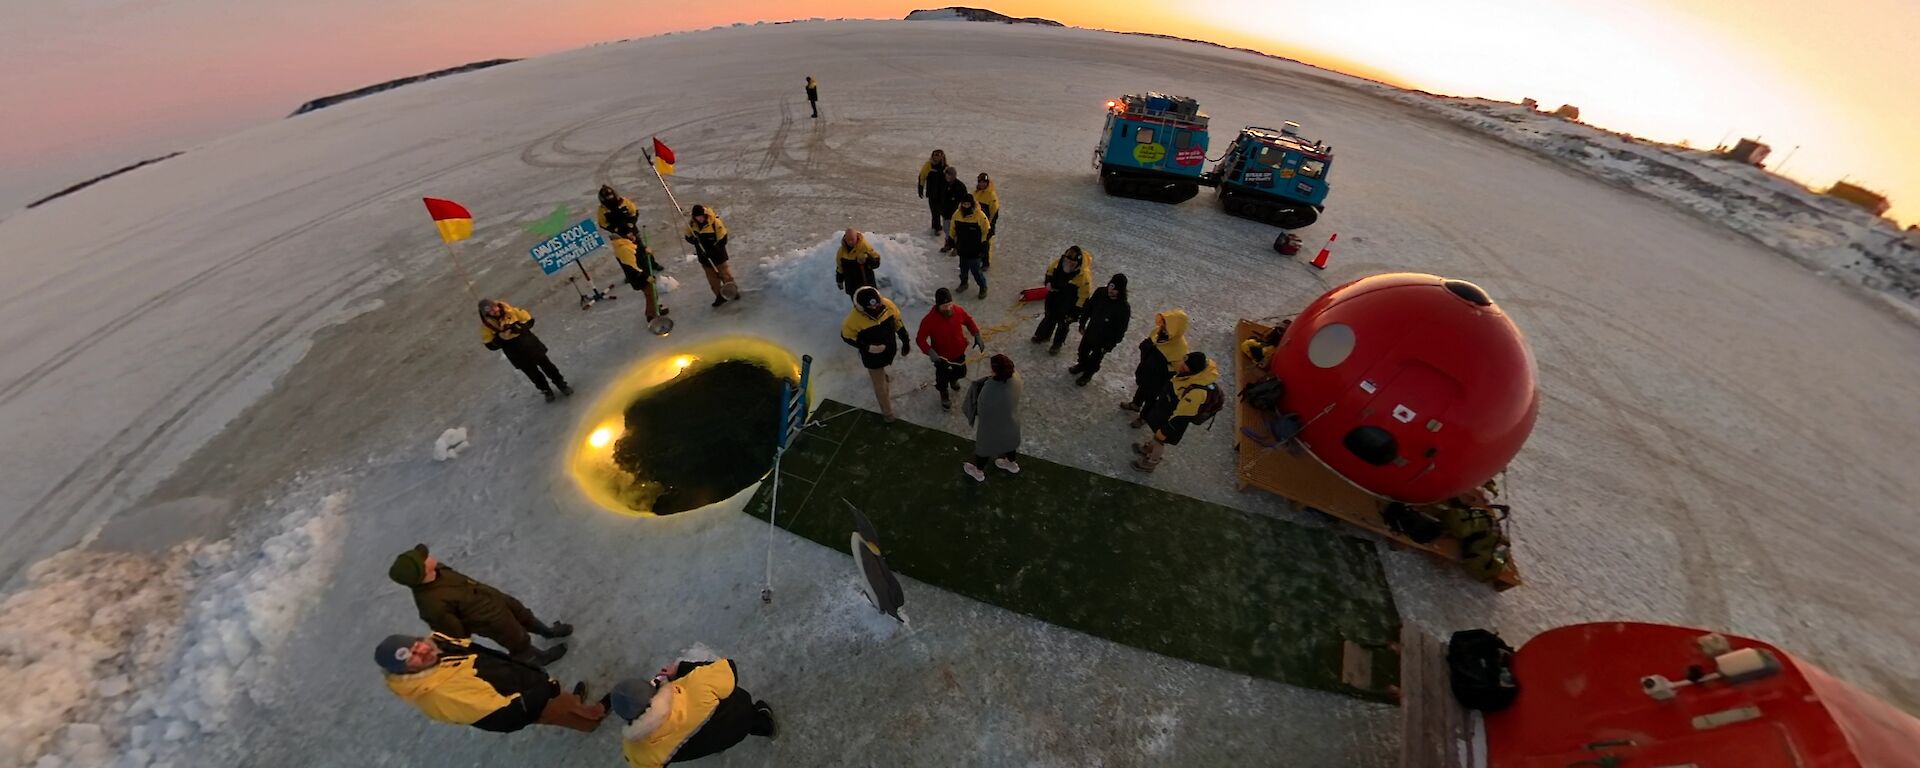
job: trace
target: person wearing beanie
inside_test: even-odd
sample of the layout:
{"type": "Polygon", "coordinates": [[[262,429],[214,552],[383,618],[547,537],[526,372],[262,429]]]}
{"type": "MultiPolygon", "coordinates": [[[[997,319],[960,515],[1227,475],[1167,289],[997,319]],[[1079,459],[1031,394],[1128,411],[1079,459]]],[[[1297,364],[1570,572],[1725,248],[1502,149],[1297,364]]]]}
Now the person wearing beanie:
{"type": "Polygon", "coordinates": [[[1080,386],[1086,386],[1098,370],[1105,355],[1113,350],[1124,337],[1130,322],[1130,307],[1127,296],[1127,276],[1117,272],[1103,288],[1093,292],[1078,316],[1078,324],[1081,335],[1076,364],[1068,368],[1068,373],[1077,375],[1075,383],[1080,386]]]}
{"type": "MultiPolygon", "coordinates": [[[[972,194],[978,206],[987,217],[991,225],[992,233],[996,235],[1000,233],[1000,217],[1001,203],[997,188],[986,171],[978,174],[972,194]]],[[[992,246],[991,236],[982,257],[982,271],[989,271],[992,246]]]]}
{"type": "Polygon", "coordinates": [[[910,342],[900,310],[891,300],[884,298],[875,287],[864,287],[855,291],[853,307],[843,321],[842,336],[844,342],[858,350],[861,362],[868,371],[883,421],[888,424],[894,423],[894,415],[890,392],[890,377],[887,370],[899,354],[908,348],[910,342]]]}
{"type": "Polygon", "coordinates": [[[570,396],[574,392],[561,373],[549,358],[547,348],[531,330],[536,321],[529,312],[497,299],[483,298],[477,303],[483,343],[486,349],[501,351],[512,365],[526,376],[543,395],[547,402],[555,402],[554,386],[564,395],[570,396]]]}
{"type": "Polygon", "coordinates": [[[807,76],[805,80],[805,92],[812,112],[811,117],[817,119],[819,116],[817,104],[819,95],[818,90],[818,81],[811,76],[807,76]]]}
{"type": "Polygon", "coordinates": [[[877,269],[881,263],[881,257],[859,230],[850,228],[844,232],[836,253],[834,278],[837,286],[851,298],[858,289],[865,287],[877,287],[877,269]]]}
{"type": "Polygon", "coordinates": [[[1016,461],[1016,452],[1022,440],[1018,414],[1023,385],[1010,358],[1003,354],[996,354],[990,360],[991,375],[975,381],[971,386],[963,403],[963,413],[976,430],[976,442],[972,459],[962,464],[963,472],[977,482],[984,482],[986,478],[984,469],[990,458],[993,465],[1010,474],[1019,474],[1020,468],[1016,461]]]}
{"type": "Polygon", "coordinates": [[[954,209],[949,198],[951,187],[945,183],[946,174],[949,169],[944,151],[940,149],[934,149],[919,171],[917,186],[917,194],[927,202],[931,218],[931,230],[936,236],[943,233],[946,219],[954,209]]]}
{"type": "Polygon", "coordinates": [[[943,410],[951,410],[950,391],[957,391],[967,375],[967,335],[971,334],[974,348],[984,351],[984,344],[978,327],[968,312],[954,302],[951,290],[943,287],[936,290],[934,305],[920,322],[915,338],[919,348],[933,363],[935,374],[935,384],[943,410]]]}
{"type": "Polygon", "coordinates": [[[428,636],[392,635],[375,648],[375,658],[389,690],[432,720],[504,733],[514,732],[533,724],[552,725],[585,732],[594,731],[606,714],[605,706],[587,703],[588,686],[582,681],[568,691],[539,667],[519,661],[466,639],[435,632],[428,636]]]}
{"type": "Polygon", "coordinates": [[[1216,365],[1200,352],[1191,352],[1179,361],[1174,377],[1162,390],[1162,394],[1145,410],[1144,419],[1154,430],[1143,442],[1133,446],[1138,456],[1133,463],[1134,468],[1144,472],[1153,472],[1164,459],[1166,446],[1178,444],[1190,424],[1213,416],[1204,410],[1210,400],[1220,397],[1218,388],[1219,372],[1216,365]]]}
{"type": "Polygon", "coordinates": [[[627,722],[622,734],[622,754],[631,768],[659,768],[669,763],[686,762],[724,751],[752,735],[772,739],[779,731],[770,706],[737,685],[738,667],[730,658],[704,662],[682,661],[665,667],[650,680],[630,679],[617,684],[604,700],[609,711],[627,722]]]}
{"type": "Polygon", "coordinates": [[[958,258],[960,278],[958,291],[966,291],[970,276],[979,286],[978,297],[985,298],[987,291],[987,281],[982,267],[992,233],[992,226],[988,218],[979,209],[974,199],[962,189],[958,205],[948,224],[947,246],[941,251],[952,250],[958,258]]]}
{"type": "Polygon", "coordinates": [[[728,293],[738,296],[738,290],[728,264],[729,256],[727,250],[728,230],[721,218],[703,205],[692,206],[690,219],[684,234],[685,241],[694,246],[696,257],[715,296],[712,306],[718,307],[728,302],[728,293]]]}
{"type": "Polygon", "coordinates": [[[637,205],[608,185],[601,185],[598,195],[599,202],[598,225],[606,234],[610,246],[629,286],[644,295],[647,300],[645,310],[646,319],[651,321],[661,314],[667,314],[666,308],[661,306],[656,314],[655,279],[664,271],[648,245],[640,227],[637,205]]]}
{"type": "MultiPolygon", "coordinates": [[[[1152,332],[1139,343],[1140,359],[1134,374],[1135,391],[1131,400],[1118,406],[1123,410],[1138,414],[1164,387],[1171,378],[1179,363],[1189,353],[1185,335],[1189,322],[1185,311],[1175,309],[1156,314],[1152,332]]],[[[1136,429],[1145,423],[1137,414],[1130,425],[1136,429]]]]}
{"type": "Polygon", "coordinates": [[[499,643],[514,659],[543,667],[562,657],[568,648],[563,642],[541,651],[533,647],[529,633],[548,638],[562,638],[572,634],[573,628],[565,622],[543,623],[518,600],[491,586],[473,579],[439,562],[422,543],[396,556],[387,574],[391,580],[410,589],[420,617],[434,632],[457,638],[467,638],[476,634],[499,643]]]}
{"type": "Polygon", "coordinates": [[[1042,283],[1048,290],[1044,303],[1044,314],[1030,341],[1037,344],[1051,339],[1050,354],[1058,354],[1072,324],[1092,294],[1092,254],[1075,244],[1067,248],[1046,270],[1042,283]]]}
{"type": "Polygon", "coordinates": [[[964,198],[972,198],[968,186],[959,176],[957,169],[953,165],[948,165],[943,172],[941,183],[945,186],[944,198],[946,202],[943,214],[946,218],[951,219],[960,202],[964,198]]]}

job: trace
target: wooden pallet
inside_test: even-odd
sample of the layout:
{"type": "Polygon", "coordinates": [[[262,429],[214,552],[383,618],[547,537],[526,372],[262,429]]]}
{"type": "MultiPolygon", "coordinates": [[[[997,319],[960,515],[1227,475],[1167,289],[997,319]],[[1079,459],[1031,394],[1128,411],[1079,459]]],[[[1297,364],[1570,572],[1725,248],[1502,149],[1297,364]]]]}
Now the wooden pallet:
{"type": "MultiPolygon", "coordinates": [[[[1459,541],[1445,535],[1428,543],[1418,543],[1388,528],[1381,514],[1386,501],[1351,484],[1294,441],[1269,447],[1242,430],[1250,430],[1265,438],[1270,438],[1265,414],[1236,397],[1235,437],[1238,454],[1237,481],[1240,489],[1255,488],[1275,494],[1386,539],[1391,547],[1421,550],[1453,563],[1461,561],[1459,541]]],[[[1235,366],[1237,391],[1242,391],[1268,376],[1264,371],[1242,360],[1235,366]]],[[[1516,565],[1511,562],[1491,585],[1501,592],[1523,583],[1516,565]]],[[[1236,325],[1236,346],[1239,340],[1265,335],[1270,327],[1243,319],[1236,325]]]]}
{"type": "Polygon", "coordinates": [[[1404,624],[1401,631],[1401,686],[1400,705],[1402,724],[1401,768],[1474,768],[1487,765],[1484,740],[1479,734],[1479,716],[1461,706],[1452,696],[1445,657],[1446,644],[1417,626],[1404,624]]]}

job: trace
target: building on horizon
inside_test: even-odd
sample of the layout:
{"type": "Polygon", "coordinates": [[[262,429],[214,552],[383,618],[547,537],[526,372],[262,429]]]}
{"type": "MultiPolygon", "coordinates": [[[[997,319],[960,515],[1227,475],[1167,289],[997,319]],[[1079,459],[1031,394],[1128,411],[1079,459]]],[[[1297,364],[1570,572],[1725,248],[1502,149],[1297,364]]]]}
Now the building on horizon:
{"type": "Polygon", "coordinates": [[[1824,194],[1852,203],[1865,209],[1877,216],[1884,216],[1891,207],[1890,201],[1885,195],[1843,180],[1834,183],[1824,194]]]}
{"type": "Polygon", "coordinates": [[[1770,146],[1755,139],[1741,138],[1734,147],[1725,151],[1724,155],[1738,162],[1758,167],[1763,166],[1764,161],[1770,154],[1771,150],[1770,146]]]}

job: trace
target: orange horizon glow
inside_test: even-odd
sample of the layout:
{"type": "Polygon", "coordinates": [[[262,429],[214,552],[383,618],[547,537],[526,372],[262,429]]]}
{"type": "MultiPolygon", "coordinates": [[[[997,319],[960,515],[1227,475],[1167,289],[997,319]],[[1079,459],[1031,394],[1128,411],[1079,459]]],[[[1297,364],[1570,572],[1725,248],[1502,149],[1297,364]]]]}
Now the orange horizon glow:
{"type": "MultiPolygon", "coordinates": [[[[1250,48],[1393,85],[1448,95],[1577,104],[1588,124],[1703,149],[1744,137],[1760,137],[1774,147],[1770,166],[1786,161],[1785,175],[1821,190],[1840,177],[1890,195],[1896,221],[1920,222],[1920,147],[1910,138],[1920,112],[1910,94],[1920,77],[1920,4],[1904,0],[1844,0],[1815,8],[1793,0],[1620,0],[1600,6],[1581,0],[1377,0],[1297,7],[1243,0],[1203,0],[1146,6],[1084,0],[998,0],[979,4],[1012,16],[1043,16],[1072,26],[1158,33],[1250,48]]],[[[0,170],[17,177],[53,157],[110,168],[283,116],[309,98],[478,59],[533,56],[610,40],[748,22],[817,17],[897,19],[924,3],[889,0],[831,0],[807,6],[775,0],[719,0],[660,9],[604,0],[559,0],[536,9],[519,4],[425,0],[397,5],[366,0],[290,5],[183,0],[173,4],[80,6],[57,13],[13,3],[0,10],[0,80],[9,96],[0,106],[10,136],[0,151],[0,170]]],[[[48,193],[84,175],[38,182],[48,193]]]]}

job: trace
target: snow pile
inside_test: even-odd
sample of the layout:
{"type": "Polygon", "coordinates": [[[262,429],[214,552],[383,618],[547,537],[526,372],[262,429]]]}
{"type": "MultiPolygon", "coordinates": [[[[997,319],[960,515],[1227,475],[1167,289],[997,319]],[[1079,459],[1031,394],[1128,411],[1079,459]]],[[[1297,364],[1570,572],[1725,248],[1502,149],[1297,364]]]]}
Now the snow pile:
{"type": "Polygon", "coordinates": [[[1825,276],[1874,291],[1907,318],[1920,322],[1920,250],[1905,242],[1895,224],[1845,202],[1822,195],[1760,169],[1707,152],[1649,142],[1536,112],[1520,105],[1477,99],[1442,98],[1394,90],[1392,96],[1517,146],[1524,147],[1618,185],[1648,194],[1739,232],[1825,276]]]}
{"type": "Polygon", "coordinates": [[[0,767],[182,764],[187,749],[201,747],[224,732],[243,699],[252,707],[271,706],[275,692],[260,685],[301,615],[331,580],[345,523],[346,494],[337,493],[295,509],[265,529],[212,543],[188,542],[157,556],[69,550],[36,565],[27,587],[0,604],[9,621],[0,630],[0,682],[11,694],[0,708],[0,767]]]}
{"type": "MultiPolygon", "coordinates": [[[[936,252],[940,241],[930,236],[866,233],[865,238],[882,258],[877,277],[879,291],[902,307],[903,313],[910,305],[930,305],[934,291],[947,283],[949,276],[957,276],[957,263],[952,256],[936,252]]],[[[834,261],[842,238],[837,234],[826,241],[784,253],[768,260],[764,271],[773,293],[796,305],[813,307],[835,316],[846,313],[851,305],[845,292],[834,284],[834,261]]]]}
{"type": "Polygon", "coordinates": [[[462,427],[448,429],[442,433],[434,445],[433,456],[436,461],[445,461],[455,458],[470,445],[466,429],[462,427]]]}
{"type": "Polygon", "coordinates": [[[0,766],[24,766],[45,751],[58,750],[70,758],[66,764],[99,764],[109,756],[99,722],[112,722],[106,702],[124,699],[133,687],[147,685],[174,642],[186,586],[187,546],[159,556],[129,553],[95,553],[72,548],[33,565],[24,587],[0,603],[0,657],[0,688],[8,693],[0,703],[0,766]]]}

